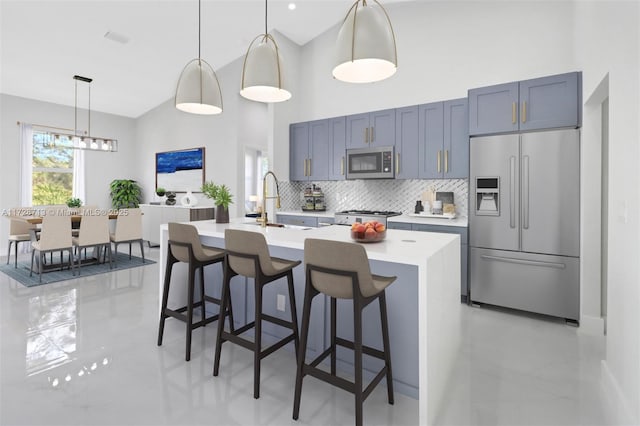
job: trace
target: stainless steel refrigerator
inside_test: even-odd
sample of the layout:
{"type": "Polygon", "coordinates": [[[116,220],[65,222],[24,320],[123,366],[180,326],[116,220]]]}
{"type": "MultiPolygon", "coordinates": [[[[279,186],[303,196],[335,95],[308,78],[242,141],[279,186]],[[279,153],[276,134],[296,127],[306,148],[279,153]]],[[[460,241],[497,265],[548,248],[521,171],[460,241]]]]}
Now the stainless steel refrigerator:
{"type": "Polygon", "coordinates": [[[580,134],[577,128],[529,133],[470,138],[470,180],[469,231],[470,240],[469,287],[471,301],[501,306],[578,321],[580,296],[579,282],[580,224],[579,196],[580,190],[580,134]]]}

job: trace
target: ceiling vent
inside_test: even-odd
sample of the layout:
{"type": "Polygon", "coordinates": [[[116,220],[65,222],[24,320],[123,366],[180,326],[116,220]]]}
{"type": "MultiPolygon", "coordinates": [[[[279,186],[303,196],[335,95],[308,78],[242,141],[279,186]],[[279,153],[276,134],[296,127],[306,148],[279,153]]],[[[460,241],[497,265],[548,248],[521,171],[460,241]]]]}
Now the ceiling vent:
{"type": "Polygon", "coordinates": [[[125,35],[113,31],[109,31],[104,34],[104,38],[121,44],[125,44],[129,42],[130,38],[125,35]]]}

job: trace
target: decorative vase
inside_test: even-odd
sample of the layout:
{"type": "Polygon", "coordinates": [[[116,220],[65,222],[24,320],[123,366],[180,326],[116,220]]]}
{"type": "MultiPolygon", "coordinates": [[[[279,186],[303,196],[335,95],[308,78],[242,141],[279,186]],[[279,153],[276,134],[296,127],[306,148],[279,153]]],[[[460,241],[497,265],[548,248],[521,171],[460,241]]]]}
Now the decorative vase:
{"type": "Polygon", "coordinates": [[[166,205],[175,205],[176,203],[176,196],[175,192],[166,192],[166,194],[165,194],[167,198],[165,202],[166,205]]]}
{"type": "Polygon", "coordinates": [[[196,206],[198,202],[197,198],[193,195],[191,191],[189,190],[181,199],[181,204],[184,206],[191,207],[196,206]]]}
{"type": "Polygon", "coordinates": [[[229,213],[228,208],[226,208],[222,205],[217,205],[215,215],[215,219],[216,223],[229,223],[229,213]]]}

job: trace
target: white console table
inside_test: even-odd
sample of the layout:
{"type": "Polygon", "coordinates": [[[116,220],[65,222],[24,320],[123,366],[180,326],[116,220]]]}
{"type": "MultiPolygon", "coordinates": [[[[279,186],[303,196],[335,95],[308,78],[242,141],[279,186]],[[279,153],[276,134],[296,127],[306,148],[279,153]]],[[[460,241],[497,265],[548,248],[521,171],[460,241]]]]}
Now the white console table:
{"type": "Polygon", "coordinates": [[[215,206],[190,206],[158,204],[140,204],[139,206],[143,214],[142,218],[143,232],[143,239],[147,241],[150,246],[157,246],[160,242],[160,225],[172,222],[184,222],[214,219],[215,210],[215,206]]]}

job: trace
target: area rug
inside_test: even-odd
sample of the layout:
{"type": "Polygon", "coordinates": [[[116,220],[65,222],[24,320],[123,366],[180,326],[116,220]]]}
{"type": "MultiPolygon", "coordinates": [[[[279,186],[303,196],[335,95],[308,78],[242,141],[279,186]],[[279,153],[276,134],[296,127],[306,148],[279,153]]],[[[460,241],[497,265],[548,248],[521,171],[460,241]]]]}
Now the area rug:
{"type": "MultiPolygon", "coordinates": [[[[74,279],[78,278],[77,271],[75,276],[72,275],[72,271],[67,269],[51,271],[42,274],[42,282],[40,282],[38,273],[34,271],[33,275],[29,277],[30,271],[30,260],[27,262],[18,262],[18,267],[14,268],[14,263],[12,260],[8,265],[3,262],[0,265],[0,271],[6,274],[27,287],[31,287],[51,283],[74,279]]],[[[130,260],[128,254],[118,253],[116,260],[114,252],[114,260],[118,261],[113,265],[113,269],[109,269],[109,262],[90,265],[82,265],[80,278],[81,277],[105,273],[154,264],[155,261],[148,259],[143,263],[141,257],[132,256],[130,260]]]]}

